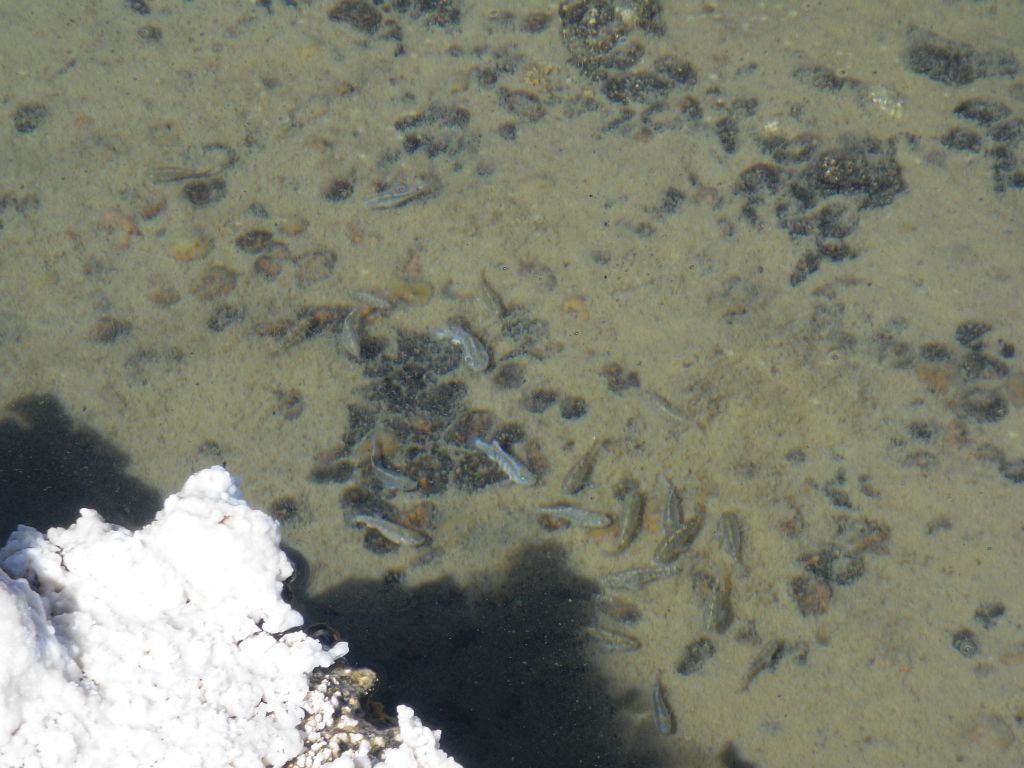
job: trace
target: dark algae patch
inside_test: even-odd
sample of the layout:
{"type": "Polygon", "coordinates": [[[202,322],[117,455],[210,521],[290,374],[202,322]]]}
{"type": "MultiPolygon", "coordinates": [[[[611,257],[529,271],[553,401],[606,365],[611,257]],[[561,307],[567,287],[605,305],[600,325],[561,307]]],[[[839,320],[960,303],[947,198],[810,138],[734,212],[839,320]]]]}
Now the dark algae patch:
{"type": "Polygon", "coordinates": [[[991,169],[993,189],[996,193],[1024,189],[1024,170],[1021,166],[1019,156],[1021,140],[1024,136],[1024,118],[1008,105],[999,101],[974,98],[968,98],[957,105],[952,112],[956,121],[940,139],[942,146],[953,152],[975,155],[986,158],[991,169]]]}
{"type": "Polygon", "coordinates": [[[774,136],[760,141],[760,149],[771,162],[759,162],[740,172],[733,193],[741,200],[742,216],[750,225],[761,227],[767,215],[795,241],[813,240],[813,246],[799,257],[790,275],[790,284],[795,287],[805,281],[825,264],[843,262],[857,258],[857,251],[845,240],[856,232],[862,218],[870,209],[889,206],[906,188],[901,168],[896,158],[896,144],[869,137],[844,137],[840,143],[823,147],[820,139],[810,133],[794,137],[774,136]]]}
{"type": "Polygon", "coordinates": [[[1016,56],[1010,51],[989,49],[979,50],[968,44],[948,39],[921,29],[914,29],[909,33],[906,54],[907,65],[910,70],[945,85],[964,86],[983,78],[1012,77],[1018,74],[1020,67],[1016,56]]]}

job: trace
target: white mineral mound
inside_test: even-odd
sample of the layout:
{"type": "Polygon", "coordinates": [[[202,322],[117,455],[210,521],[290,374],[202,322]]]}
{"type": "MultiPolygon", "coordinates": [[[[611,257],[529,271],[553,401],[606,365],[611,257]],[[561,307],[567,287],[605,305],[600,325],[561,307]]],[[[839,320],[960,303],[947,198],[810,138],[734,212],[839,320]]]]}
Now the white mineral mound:
{"type": "MultiPolygon", "coordinates": [[[[281,597],[282,584],[292,569],[281,549],[277,522],[246,505],[229,473],[216,466],[190,477],[180,493],[170,496],[152,524],[134,532],[106,523],[96,511],[83,509],[77,522],[68,529],[53,528],[45,534],[21,525],[0,551],[0,768],[135,768],[139,766],[233,768],[281,766],[304,751],[306,736],[299,727],[307,712],[328,708],[327,702],[312,700],[307,676],[314,668],[331,665],[349,650],[344,642],[328,650],[296,628],[303,620],[281,597]]],[[[399,708],[400,743],[377,760],[347,752],[332,763],[333,767],[458,768],[437,746],[437,733],[423,727],[408,707],[399,708]]]]}

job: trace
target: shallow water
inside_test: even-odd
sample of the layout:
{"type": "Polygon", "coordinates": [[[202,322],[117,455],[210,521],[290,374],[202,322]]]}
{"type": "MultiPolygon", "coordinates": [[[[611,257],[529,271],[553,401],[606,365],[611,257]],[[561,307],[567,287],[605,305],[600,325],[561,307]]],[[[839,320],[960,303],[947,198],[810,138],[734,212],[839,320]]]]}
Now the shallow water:
{"type": "Polygon", "coordinates": [[[50,497],[54,505],[90,504],[108,478],[144,485],[129,500],[172,493],[190,471],[221,461],[238,476],[252,505],[283,510],[283,541],[307,559],[310,610],[333,611],[356,657],[392,673],[393,696],[417,705],[464,764],[601,765],[1019,765],[1024,759],[1024,604],[1018,584],[1024,469],[1021,274],[1024,84],[1019,69],[1024,11],[1010,3],[820,5],[679,3],[562,5],[392,3],[380,16],[323,3],[153,3],[13,3],[0,7],[0,68],[6,88],[0,118],[0,392],[15,412],[4,425],[6,520],[32,490],[12,479],[78,472],[89,493],[50,497]],[[707,522],[676,574],[627,595],[641,616],[631,625],[596,616],[590,606],[602,575],[648,564],[663,533],[661,472],[681,490],[686,516],[703,504],[707,522]],[[625,482],[637,482],[647,508],[637,540],[616,553],[617,531],[547,530],[531,507],[560,501],[563,475],[595,442],[608,440],[577,503],[618,515],[625,482]],[[507,445],[541,477],[535,486],[485,482],[493,469],[451,437],[451,422],[470,410],[489,411],[507,445]],[[430,534],[430,546],[391,550],[349,522],[353,487],[430,534]],[[415,360],[397,355],[400,334],[428,334],[456,316],[487,345],[491,367],[474,373],[438,342],[415,360]],[[368,462],[375,435],[391,468],[418,467],[421,491],[447,481],[442,494],[378,492],[368,462]],[[393,376],[421,395],[416,381],[461,382],[465,391],[409,409],[372,386],[393,376]],[[729,585],[733,621],[721,632],[705,627],[699,571],[729,585]],[[596,623],[636,637],[640,650],[616,654],[585,638],[596,623]],[[742,565],[724,551],[713,529],[731,511],[743,524],[742,565]],[[670,736],[656,730],[650,690],[659,677],[678,726],[670,736]],[[341,321],[374,301],[360,291],[390,300],[392,308],[363,312],[355,361],[341,321]],[[706,637],[717,652],[691,675],[676,672],[687,646],[706,637]],[[344,443],[352,406],[368,409],[375,431],[344,443]],[[781,653],[744,685],[757,654],[776,643],[781,653]],[[23,435],[47,433],[26,462],[23,435]]]}

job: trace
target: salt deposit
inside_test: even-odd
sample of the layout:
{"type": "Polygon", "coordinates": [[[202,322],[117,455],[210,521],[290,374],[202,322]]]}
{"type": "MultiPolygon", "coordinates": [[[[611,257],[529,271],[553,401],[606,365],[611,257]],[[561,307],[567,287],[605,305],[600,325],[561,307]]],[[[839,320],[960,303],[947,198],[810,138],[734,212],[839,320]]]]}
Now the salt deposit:
{"type": "Polygon", "coordinates": [[[424,727],[408,707],[398,707],[398,726],[382,748],[373,752],[367,745],[307,762],[302,757],[317,735],[304,730],[312,720],[328,726],[333,704],[310,685],[310,672],[333,664],[348,652],[345,642],[328,649],[299,630],[303,618],[281,598],[282,583],[292,569],[279,547],[278,525],[264,513],[248,508],[230,474],[216,466],[190,477],[181,492],[168,498],[152,524],[134,532],[106,523],[96,511],[84,509],[73,526],[42,533],[21,525],[0,552],[0,768],[70,768],[158,766],[162,768],[245,768],[291,764],[340,768],[459,768],[438,746],[439,733],[424,727]]]}

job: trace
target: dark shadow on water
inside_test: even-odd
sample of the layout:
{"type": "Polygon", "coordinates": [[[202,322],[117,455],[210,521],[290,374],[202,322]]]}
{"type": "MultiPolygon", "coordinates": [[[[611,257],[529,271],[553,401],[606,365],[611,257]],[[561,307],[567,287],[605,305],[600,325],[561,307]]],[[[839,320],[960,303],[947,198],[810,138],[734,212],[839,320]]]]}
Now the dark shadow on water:
{"type": "MultiPolygon", "coordinates": [[[[681,766],[667,758],[648,718],[621,715],[622,706],[635,711],[638,701],[615,701],[599,669],[592,663],[581,630],[594,621],[591,599],[596,585],[569,570],[561,546],[528,546],[512,556],[504,572],[470,595],[447,578],[416,588],[366,581],[346,582],[318,597],[316,603],[304,606],[307,615],[332,623],[350,644],[349,663],[374,668],[383,679],[376,697],[392,713],[397,703],[409,704],[431,727],[443,729],[442,747],[466,768],[624,768],[681,766]]],[[[709,757],[695,755],[680,767],[710,765],[709,757]]],[[[649,689],[644,685],[642,703],[646,705],[649,689]]]]}
{"type": "MultiPolygon", "coordinates": [[[[447,578],[415,588],[379,581],[346,581],[313,602],[303,595],[304,561],[297,552],[288,553],[301,568],[293,588],[297,606],[309,620],[333,623],[350,644],[349,663],[371,667],[382,676],[376,697],[391,713],[398,702],[411,705],[430,727],[443,729],[442,746],[466,768],[702,768],[751,764],[691,751],[681,759],[652,728],[649,713],[649,681],[639,681],[636,691],[616,700],[599,666],[594,664],[582,630],[595,622],[591,598],[597,585],[570,571],[560,545],[533,545],[512,554],[502,572],[492,568],[473,590],[466,591],[447,578]]],[[[12,401],[0,417],[0,544],[20,522],[41,530],[73,524],[81,507],[97,508],[107,521],[136,528],[149,522],[164,500],[157,491],[128,475],[129,456],[87,426],[77,423],[54,396],[44,395],[12,401]]]]}
{"type": "Polygon", "coordinates": [[[91,428],[76,422],[57,399],[50,394],[23,398],[9,403],[0,419],[0,545],[20,523],[45,531],[52,526],[66,527],[75,521],[82,506],[97,509],[108,522],[135,528],[149,522],[164,500],[157,491],[127,474],[129,457],[91,428]]]}

